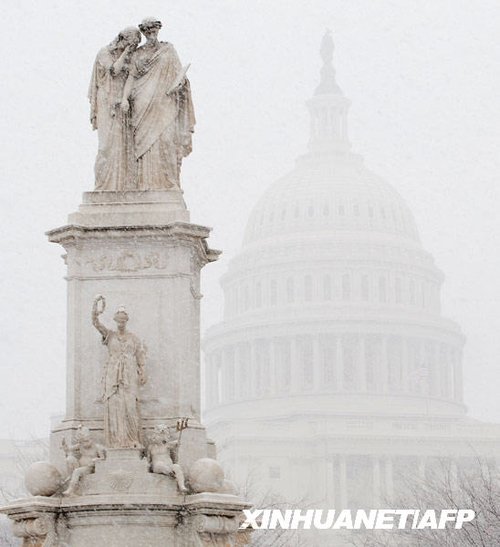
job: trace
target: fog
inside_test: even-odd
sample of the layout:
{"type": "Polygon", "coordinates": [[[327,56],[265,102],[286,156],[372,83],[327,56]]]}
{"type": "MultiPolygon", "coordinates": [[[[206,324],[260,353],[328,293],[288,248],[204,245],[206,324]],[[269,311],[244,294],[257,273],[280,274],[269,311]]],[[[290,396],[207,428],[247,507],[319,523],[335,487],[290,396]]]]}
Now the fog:
{"type": "Polygon", "coordinates": [[[182,183],[193,222],[214,227],[211,246],[225,251],[222,259],[204,270],[203,329],[221,317],[222,295],[217,281],[239,249],[247,217],[256,201],[271,182],[292,168],[295,158],[306,150],[310,122],[305,105],[319,80],[319,45],[326,26],[332,29],[336,48],[334,56],[338,84],[353,103],[350,112],[350,137],[354,150],[364,156],[367,166],[392,184],[402,195],[415,216],[423,243],[447,278],[443,288],[443,314],[459,322],[467,338],[464,359],[465,396],[471,415],[489,421],[500,420],[498,356],[500,352],[499,284],[500,258],[497,248],[500,232],[497,208],[500,202],[498,145],[500,141],[499,48],[500,6],[499,2],[358,0],[260,1],[130,1],[17,1],[2,4],[2,150],[1,329],[0,436],[21,438],[48,434],[50,414],[61,414],[64,408],[66,290],[61,249],[47,242],[44,231],[64,224],[81,200],[81,193],[92,189],[96,136],[91,130],[86,94],[94,56],[125,26],[138,23],[144,16],[155,15],[165,23],[160,38],[174,43],[183,63],[191,62],[190,75],[197,120],[193,154],[183,163],[182,183]]]}

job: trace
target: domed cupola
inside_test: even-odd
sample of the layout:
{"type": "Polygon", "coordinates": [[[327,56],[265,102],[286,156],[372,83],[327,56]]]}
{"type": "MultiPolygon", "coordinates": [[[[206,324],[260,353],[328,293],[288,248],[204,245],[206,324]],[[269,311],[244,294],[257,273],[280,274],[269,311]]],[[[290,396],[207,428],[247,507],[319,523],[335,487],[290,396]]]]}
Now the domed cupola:
{"type": "Polygon", "coordinates": [[[364,166],[362,158],[351,151],[347,128],[347,115],[350,104],[337,83],[332,61],[334,46],[329,32],[321,43],[322,65],[320,83],[307,104],[311,118],[308,152],[298,158],[292,171],[271,185],[255,206],[248,221],[241,252],[233,258],[221,282],[225,300],[224,320],[208,330],[205,342],[207,390],[206,421],[216,423],[230,412],[232,417],[318,413],[391,414],[403,406],[409,414],[463,415],[461,357],[463,338],[457,325],[441,316],[440,291],[443,278],[431,255],[422,248],[413,215],[396,190],[364,166]]]}
{"type": "Polygon", "coordinates": [[[333,150],[339,152],[347,152],[351,147],[348,138],[347,118],[350,101],[345,97],[336,81],[335,70],[332,63],[333,58],[334,46],[331,34],[328,30],[322,41],[320,52],[323,63],[321,70],[321,80],[315,91],[313,98],[307,102],[311,117],[309,149],[313,152],[330,154],[333,150]]]}

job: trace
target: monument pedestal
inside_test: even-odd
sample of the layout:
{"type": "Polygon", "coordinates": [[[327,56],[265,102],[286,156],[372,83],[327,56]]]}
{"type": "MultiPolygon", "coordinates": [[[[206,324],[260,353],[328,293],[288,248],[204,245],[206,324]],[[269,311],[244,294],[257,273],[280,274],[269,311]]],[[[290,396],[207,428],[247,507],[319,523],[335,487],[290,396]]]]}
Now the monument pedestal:
{"type": "Polygon", "coordinates": [[[148,494],[124,496],[118,493],[105,496],[80,496],[70,499],[35,497],[2,507],[2,512],[8,515],[13,522],[14,535],[24,539],[23,547],[84,547],[105,545],[109,547],[228,547],[245,544],[248,538],[238,533],[241,511],[249,506],[236,496],[225,494],[199,494],[188,496],[182,502],[148,494]]]}
{"type": "MultiPolygon", "coordinates": [[[[49,240],[63,246],[66,253],[68,292],[67,349],[67,405],[65,419],[51,433],[51,463],[63,476],[67,475],[65,454],[61,447],[64,438],[68,447],[75,443],[75,434],[82,425],[88,428],[94,441],[104,444],[104,406],[101,379],[108,352],[91,320],[91,310],[96,295],[106,295],[107,308],[99,318],[107,328],[113,327],[113,314],[118,307],[125,306],[130,317],[129,328],[142,342],[146,349],[145,368],[147,383],[139,389],[138,402],[143,443],[145,447],[155,426],[162,424],[173,432],[179,417],[189,420],[177,450],[177,461],[189,481],[194,462],[215,457],[214,446],[208,439],[200,420],[200,273],[202,266],[217,259],[219,252],[210,249],[207,244],[209,228],[191,224],[181,190],[162,191],[91,192],[86,194],[78,211],[70,215],[68,225],[48,232],[49,240]]],[[[94,472],[81,478],[74,496],[36,496],[10,504],[0,510],[13,520],[15,534],[25,539],[25,545],[85,547],[101,545],[108,547],[160,547],[227,546],[236,545],[242,509],[250,506],[238,497],[227,493],[227,485],[220,480],[222,472],[213,461],[193,472],[196,495],[180,493],[172,476],[151,472],[143,450],[107,448],[106,459],[96,460],[94,472]],[[213,468],[218,478],[218,487],[212,488],[210,479],[213,468]],[[202,484],[215,491],[203,492],[202,484]]]]}
{"type": "Polygon", "coordinates": [[[189,495],[179,493],[174,480],[170,477],[149,472],[148,462],[141,457],[141,449],[109,449],[105,460],[97,460],[95,473],[82,478],[77,495],[66,497],[48,497],[38,496],[12,503],[1,510],[14,521],[14,534],[25,539],[25,545],[49,547],[63,546],[84,547],[103,545],[107,547],[193,547],[218,546],[225,547],[235,545],[242,511],[249,506],[235,495],[219,493],[204,493],[189,495]]]}
{"type": "Polygon", "coordinates": [[[190,419],[190,431],[185,433],[185,442],[180,455],[186,464],[207,454],[207,442],[204,429],[200,422],[200,271],[203,266],[217,259],[220,253],[209,248],[207,244],[210,228],[188,223],[190,217],[179,189],[165,191],[87,192],[77,213],[69,214],[69,224],[48,232],[49,240],[63,246],[66,252],[68,292],[67,353],[67,399],[66,418],[54,430],[51,440],[51,460],[61,471],[64,466],[64,455],[60,448],[63,436],[68,441],[80,424],[87,425],[99,442],[103,441],[103,408],[101,378],[107,352],[92,324],[90,312],[95,295],[105,295],[108,306],[101,320],[109,327],[113,326],[113,314],[119,306],[125,306],[130,317],[128,328],[142,340],[146,351],[146,385],[140,389],[139,403],[144,435],[160,422],[172,427],[181,416],[190,419]]]}

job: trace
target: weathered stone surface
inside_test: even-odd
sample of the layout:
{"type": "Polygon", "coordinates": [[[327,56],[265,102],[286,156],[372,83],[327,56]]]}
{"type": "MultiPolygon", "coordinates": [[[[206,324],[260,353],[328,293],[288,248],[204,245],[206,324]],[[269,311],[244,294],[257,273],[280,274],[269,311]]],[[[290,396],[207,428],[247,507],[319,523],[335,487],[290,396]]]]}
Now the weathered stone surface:
{"type": "Polygon", "coordinates": [[[224,472],[220,464],[216,460],[209,458],[202,458],[193,463],[194,464],[190,467],[189,478],[189,482],[191,487],[194,492],[221,492],[224,487],[224,472]]]}
{"type": "Polygon", "coordinates": [[[99,144],[95,165],[96,191],[113,191],[130,189],[151,190],[179,188],[181,160],[191,152],[195,119],[189,82],[186,76],[188,66],[183,68],[172,43],[158,41],[158,34],[162,24],[156,18],[146,18],[138,27],[127,27],[107,46],[99,51],[94,64],[89,92],[91,107],[91,121],[93,128],[98,130],[99,144]],[[146,39],[146,43],[138,48],[142,33],[146,39]]]}
{"type": "Polygon", "coordinates": [[[35,462],[28,468],[25,474],[25,485],[28,492],[35,496],[51,496],[56,493],[61,486],[63,481],[62,476],[58,469],[52,464],[48,462],[35,462]]]}

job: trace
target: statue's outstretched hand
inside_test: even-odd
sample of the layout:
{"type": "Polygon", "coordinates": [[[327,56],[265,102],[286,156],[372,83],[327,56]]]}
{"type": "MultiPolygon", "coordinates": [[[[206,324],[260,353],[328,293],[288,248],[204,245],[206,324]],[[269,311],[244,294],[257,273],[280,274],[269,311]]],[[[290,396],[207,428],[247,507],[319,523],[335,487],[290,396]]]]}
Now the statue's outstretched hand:
{"type": "Polygon", "coordinates": [[[103,313],[105,308],[105,300],[104,296],[100,295],[97,295],[94,300],[92,310],[93,315],[99,315],[103,313]],[[101,303],[101,305],[99,308],[99,303],[101,303]]]}

